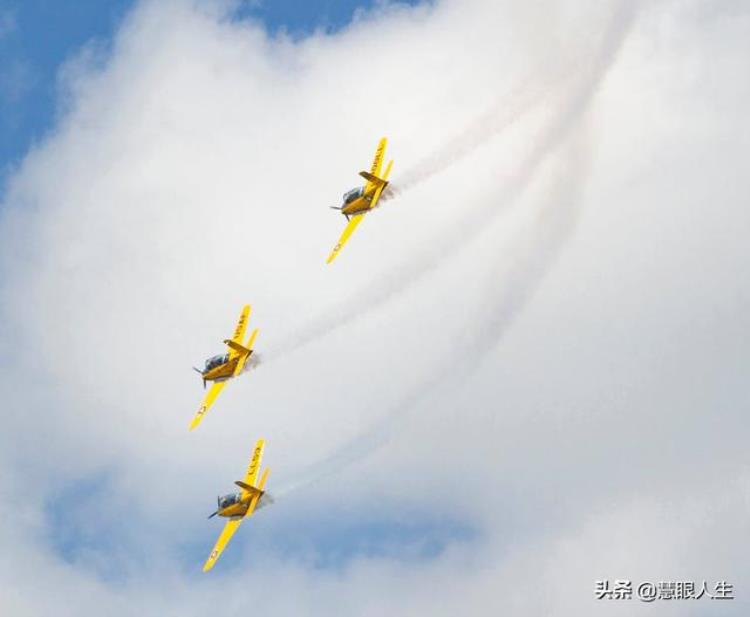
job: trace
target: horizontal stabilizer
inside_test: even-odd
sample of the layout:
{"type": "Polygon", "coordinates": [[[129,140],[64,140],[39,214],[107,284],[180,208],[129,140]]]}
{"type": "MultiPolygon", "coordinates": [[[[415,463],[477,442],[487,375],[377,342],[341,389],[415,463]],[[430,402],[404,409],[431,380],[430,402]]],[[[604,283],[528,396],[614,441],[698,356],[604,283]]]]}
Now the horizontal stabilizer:
{"type": "Polygon", "coordinates": [[[245,481],[235,481],[235,484],[252,495],[260,495],[264,494],[264,487],[268,477],[270,470],[269,468],[266,468],[261,476],[260,480],[257,487],[245,481]]]}
{"type": "Polygon", "coordinates": [[[380,178],[366,171],[362,171],[358,174],[370,182],[376,185],[380,185],[384,186],[388,184],[388,181],[380,178]]]}
{"type": "Polygon", "coordinates": [[[249,355],[252,350],[232,340],[227,339],[223,342],[232,349],[239,353],[243,355],[249,355]]]}
{"type": "Polygon", "coordinates": [[[258,488],[239,480],[234,482],[236,485],[251,494],[255,494],[262,493],[262,490],[258,489],[258,488]]]}

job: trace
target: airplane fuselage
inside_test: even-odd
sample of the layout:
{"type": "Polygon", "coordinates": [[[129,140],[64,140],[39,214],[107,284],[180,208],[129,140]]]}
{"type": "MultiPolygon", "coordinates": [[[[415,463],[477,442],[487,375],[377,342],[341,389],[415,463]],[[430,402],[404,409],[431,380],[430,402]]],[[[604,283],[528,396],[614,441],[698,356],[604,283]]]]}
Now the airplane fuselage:
{"type": "Polygon", "coordinates": [[[231,517],[244,516],[246,513],[250,503],[251,497],[248,495],[246,499],[239,501],[219,510],[218,513],[219,516],[231,518],[231,517]]]}
{"type": "Polygon", "coordinates": [[[202,372],[203,379],[207,381],[224,381],[233,377],[239,358],[238,356],[225,362],[208,368],[202,372]]]}
{"type": "MultiPolygon", "coordinates": [[[[223,499],[229,502],[223,507],[219,507],[216,513],[219,516],[229,518],[245,516],[250,505],[253,495],[249,493],[244,496],[238,493],[220,497],[219,502],[223,499]]],[[[263,491],[256,506],[256,510],[264,506],[268,500],[265,491],[263,491]]]]}
{"type": "Polygon", "coordinates": [[[372,209],[372,199],[377,189],[374,186],[372,189],[365,191],[363,190],[361,195],[348,202],[345,201],[341,209],[342,214],[348,217],[363,213],[372,209]]]}

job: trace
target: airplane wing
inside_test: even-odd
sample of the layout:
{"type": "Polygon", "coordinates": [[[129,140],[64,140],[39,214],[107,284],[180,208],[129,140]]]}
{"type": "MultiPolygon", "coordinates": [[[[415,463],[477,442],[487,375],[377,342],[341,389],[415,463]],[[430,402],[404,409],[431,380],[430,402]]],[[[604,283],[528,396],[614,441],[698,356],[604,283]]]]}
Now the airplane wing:
{"type": "Polygon", "coordinates": [[[205,414],[216,399],[226,384],[226,381],[214,383],[208,391],[203,400],[190,425],[190,430],[192,430],[198,426],[202,420],[205,414]]]}
{"type": "Polygon", "coordinates": [[[265,446],[265,442],[263,439],[259,439],[256,443],[253,453],[244,478],[243,477],[243,482],[251,486],[255,486],[256,484],[262,461],[263,451],[265,446]]]}
{"type": "Polygon", "coordinates": [[[215,564],[221,554],[237,530],[244,519],[245,518],[234,518],[227,521],[212,551],[203,566],[203,572],[209,571],[215,564]]]}
{"type": "MultiPolygon", "coordinates": [[[[387,143],[387,137],[382,137],[378,144],[371,168],[370,174],[379,178],[382,164],[387,143]]],[[[365,193],[372,189],[372,182],[369,181],[365,187],[365,193]]]]}
{"type": "Polygon", "coordinates": [[[371,174],[379,177],[385,150],[387,143],[387,138],[383,137],[379,142],[371,168],[371,174]]]}
{"type": "MultiPolygon", "coordinates": [[[[244,335],[249,319],[250,309],[251,309],[250,305],[245,305],[242,310],[239,320],[231,340],[236,343],[242,345],[244,335]]],[[[229,349],[230,360],[240,354],[238,351],[230,346],[229,349]]]]}
{"type": "Polygon", "coordinates": [[[357,214],[359,215],[352,216],[340,238],[339,241],[333,249],[328,258],[326,263],[330,264],[336,257],[356,228],[364,217],[364,214],[357,214]]]}

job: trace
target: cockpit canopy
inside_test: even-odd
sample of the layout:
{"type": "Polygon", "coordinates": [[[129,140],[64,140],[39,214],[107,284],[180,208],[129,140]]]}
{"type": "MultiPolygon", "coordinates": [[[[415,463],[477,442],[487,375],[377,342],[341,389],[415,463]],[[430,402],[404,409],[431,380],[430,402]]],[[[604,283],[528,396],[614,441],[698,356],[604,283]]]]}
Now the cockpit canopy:
{"type": "Polygon", "coordinates": [[[207,371],[227,362],[228,360],[228,353],[223,355],[216,355],[206,360],[205,366],[205,370],[207,371]]]}
{"type": "Polygon", "coordinates": [[[351,190],[344,194],[343,198],[344,204],[348,204],[352,202],[363,195],[364,191],[364,187],[359,187],[351,190]]]}
{"type": "Polygon", "coordinates": [[[219,510],[223,509],[240,502],[241,497],[241,493],[234,493],[218,497],[218,506],[219,510]]]}

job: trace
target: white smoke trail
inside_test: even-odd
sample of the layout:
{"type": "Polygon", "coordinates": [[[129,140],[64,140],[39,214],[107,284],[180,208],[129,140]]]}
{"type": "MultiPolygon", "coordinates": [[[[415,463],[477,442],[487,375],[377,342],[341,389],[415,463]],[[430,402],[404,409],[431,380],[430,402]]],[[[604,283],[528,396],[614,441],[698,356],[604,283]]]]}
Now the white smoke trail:
{"type": "MultiPolygon", "coordinates": [[[[575,226],[578,212],[579,192],[585,179],[588,161],[580,156],[586,152],[574,144],[573,156],[568,159],[571,164],[561,184],[555,184],[554,203],[545,202],[526,233],[520,234],[511,252],[517,258],[513,261],[504,255],[499,264],[514,264],[504,273],[502,284],[493,279],[503,271],[493,270],[483,313],[476,322],[482,324],[472,335],[455,345],[453,354],[445,358],[445,362],[428,376],[373,426],[343,445],[327,457],[309,466],[275,492],[277,498],[342,470],[364,458],[388,442],[410,411],[437,389],[450,372],[452,379],[460,379],[472,373],[499,341],[539,286],[555,262],[575,226]],[[458,371],[453,360],[456,355],[462,358],[458,371]]],[[[574,128],[579,125],[597,88],[612,65],[633,23],[636,7],[625,1],[614,14],[596,61],[592,64],[590,73],[558,118],[551,123],[523,168],[525,175],[517,179],[520,186],[529,182],[538,165],[561,146],[574,128]]],[[[518,194],[517,190],[511,192],[511,198],[518,194]]]]}
{"type": "MultiPolygon", "coordinates": [[[[266,363],[275,360],[364,317],[391,300],[438,267],[445,260],[452,257],[484,230],[504,210],[493,202],[485,202],[464,213],[462,219],[437,235],[431,242],[420,247],[420,252],[411,255],[408,261],[399,265],[398,270],[391,270],[368,282],[366,287],[307,322],[295,332],[266,350],[264,359],[266,363]]],[[[472,139],[473,148],[466,145],[449,155],[452,146],[445,147],[432,158],[427,159],[415,167],[406,182],[400,183],[390,196],[397,196],[454,164],[491,137],[514,125],[533,105],[522,108],[520,103],[504,115],[504,121],[496,123],[499,128],[493,132],[485,133],[481,139],[472,139]]],[[[505,187],[506,197],[502,205],[509,205],[523,190],[532,177],[534,169],[541,162],[543,150],[538,147],[510,178],[505,187]]],[[[529,97],[523,96],[516,100],[526,102],[529,97]]]]}
{"type": "Polygon", "coordinates": [[[558,86],[569,78],[569,72],[561,68],[556,71],[548,71],[529,80],[513,94],[499,98],[498,103],[478,118],[452,139],[448,141],[437,150],[401,174],[400,179],[388,186],[380,200],[387,201],[401,195],[436,175],[445,171],[471,154],[478,148],[506,131],[547,100],[549,95],[556,91],[558,86]]]}
{"type": "MultiPolygon", "coordinates": [[[[636,2],[622,2],[614,12],[608,28],[603,34],[598,52],[589,52],[588,62],[580,62],[570,86],[559,95],[543,102],[555,103],[559,111],[536,136],[535,145],[503,187],[504,198],[500,205],[492,201],[479,202],[468,211],[464,211],[461,219],[434,238],[431,243],[423,245],[421,252],[413,255],[395,271],[387,272],[377,279],[369,281],[367,287],[308,322],[295,333],[266,351],[266,362],[274,360],[365,316],[389,301],[432,271],[442,262],[453,257],[488,227],[523,191],[533,179],[535,172],[569,129],[571,119],[578,116],[591,98],[614,59],[634,16],[636,2]]],[[[523,93],[507,113],[503,112],[499,120],[490,113],[485,118],[492,118],[494,129],[481,133],[475,128],[470,130],[465,141],[460,138],[451,142],[437,154],[435,158],[417,166],[407,181],[407,187],[412,187],[451,165],[521,117],[523,104],[528,98],[523,93]],[[457,147],[456,154],[447,154],[457,147]]]]}
{"type": "Polygon", "coordinates": [[[490,291],[479,310],[480,326],[469,336],[454,343],[451,351],[434,370],[412,389],[385,415],[373,426],[344,444],[326,458],[314,464],[274,492],[274,496],[278,498],[324,477],[335,474],[369,455],[387,443],[409,414],[420,404],[434,396],[445,383],[446,375],[450,375],[451,382],[460,381],[472,373],[499,341],[539,287],[546,274],[554,264],[573,228],[577,219],[580,189],[585,181],[586,169],[585,162],[579,163],[570,157],[573,169],[566,169],[564,178],[555,184],[534,218],[519,235],[512,246],[504,250],[497,261],[498,267],[492,270],[486,288],[490,291]],[[507,271],[504,266],[509,263],[513,264],[507,271]]]}

